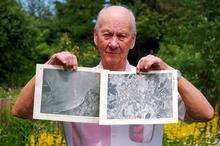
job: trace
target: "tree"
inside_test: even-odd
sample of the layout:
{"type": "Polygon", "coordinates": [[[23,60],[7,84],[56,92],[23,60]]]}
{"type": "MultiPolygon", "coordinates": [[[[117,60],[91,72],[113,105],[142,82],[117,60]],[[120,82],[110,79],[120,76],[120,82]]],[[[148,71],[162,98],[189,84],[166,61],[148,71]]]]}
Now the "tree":
{"type": "Polygon", "coordinates": [[[13,0],[9,0],[5,1],[0,1],[0,50],[1,54],[0,61],[1,62],[0,67],[0,83],[10,85],[10,86],[15,85],[21,84],[25,77],[21,75],[26,73],[31,72],[32,64],[31,59],[32,61],[32,51],[35,45],[34,36],[36,36],[36,31],[33,25],[33,20],[22,10],[20,8],[17,3],[13,0]]]}

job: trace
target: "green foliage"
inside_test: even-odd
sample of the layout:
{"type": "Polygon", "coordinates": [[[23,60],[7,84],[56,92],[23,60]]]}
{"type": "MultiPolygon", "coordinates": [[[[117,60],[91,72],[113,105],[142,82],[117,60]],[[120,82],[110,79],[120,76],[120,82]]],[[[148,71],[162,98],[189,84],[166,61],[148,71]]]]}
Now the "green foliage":
{"type": "Polygon", "coordinates": [[[30,145],[31,141],[30,140],[30,136],[34,134],[35,138],[38,138],[42,132],[52,133],[63,132],[61,128],[57,132],[58,126],[59,126],[57,122],[45,121],[36,121],[24,119],[19,118],[12,116],[10,112],[11,106],[15,101],[15,100],[19,93],[20,89],[10,89],[12,88],[5,89],[1,87],[0,88],[0,138],[0,144],[6,146],[13,146],[30,145]]]}
{"type": "Polygon", "coordinates": [[[18,6],[15,1],[9,0],[7,1],[0,1],[0,50],[1,54],[0,61],[1,62],[0,67],[0,83],[4,83],[10,85],[19,85],[23,80],[23,78],[28,78],[28,76],[22,76],[22,74],[30,73],[30,68],[32,68],[31,56],[31,52],[35,43],[33,36],[35,36],[35,30],[30,22],[31,18],[28,17],[18,6]]]}
{"type": "Polygon", "coordinates": [[[0,111],[0,117],[1,115],[0,122],[0,144],[6,146],[14,146],[29,145],[31,144],[30,137],[30,136],[34,134],[34,135],[37,140],[39,135],[40,137],[40,133],[44,132],[51,133],[56,133],[58,128],[58,124],[56,122],[44,121],[33,121],[17,118],[11,115],[10,116],[9,110],[5,108],[1,108],[0,111]]]}
{"type": "Polygon", "coordinates": [[[88,42],[88,43],[82,45],[81,48],[82,48],[81,50],[83,49],[82,53],[83,52],[82,54],[81,52],[79,56],[81,57],[80,59],[79,57],[80,61],[79,63],[83,66],[93,67],[96,66],[99,62],[99,57],[98,50],[92,45],[94,44],[92,44],[88,42]]]}
{"type": "Polygon", "coordinates": [[[16,97],[20,91],[20,89],[6,88],[8,89],[6,89],[2,87],[0,87],[0,100],[4,98],[5,99],[15,100],[16,97]]]}
{"type": "MultiPolygon", "coordinates": [[[[188,3],[183,3],[178,7],[182,7],[182,11],[179,11],[176,15],[182,16],[181,17],[170,20],[164,23],[166,29],[161,44],[160,56],[166,60],[172,65],[179,68],[183,72],[185,76],[193,82],[207,96],[210,101],[214,104],[218,101],[220,96],[218,89],[220,84],[219,75],[219,68],[220,70],[219,62],[220,58],[219,43],[220,39],[219,34],[219,17],[217,12],[216,15],[212,15],[212,18],[208,18],[204,13],[210,6],[205,8],[206,10],[201,9],[205,2],[198,2],[191,5],[187,2],[188,3]],[[172,56],[171,60],[169,58],[172,56]]],[[[219,5],[220,3],[216,1],[216,5],[219,5]]]]}
{"type": "Polygon", "coordinates": [[[89,0],[68,0],[64,3],[56,2],[57,16],[56,14],[57,20],[57,25],[61,33],[65,32],[69,33],[70,36],[72,41],[81,44],[85,41],[89,41],[92,37],[93,27],[94,25],[92,21],[95,19],[98,12],[102,7],[101,3],[97,1],[98,2],[93,2],[89,0]]]}
{"type": "Polygon", "coordinates": [[[1,121],[0,130],[0,136],[1,134],[0,143],[2,144],[10,146],[13,145],[24,145],[29,141],[29,137],[31,133],[33,128],[33,124],[31,121],[23,120],[11,116],[8,113],[7,109],[0,109],[1,118],[0,123],[1,121]]]}

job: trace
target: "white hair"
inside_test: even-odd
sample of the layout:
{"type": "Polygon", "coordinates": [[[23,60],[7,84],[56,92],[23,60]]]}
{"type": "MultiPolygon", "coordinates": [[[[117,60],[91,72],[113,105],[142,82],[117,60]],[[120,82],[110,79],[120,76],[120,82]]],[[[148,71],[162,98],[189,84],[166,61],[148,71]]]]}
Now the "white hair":
{"type": "MultiPolygon", "coordinates": [[[[129,12],[131,20],[132,30],[132,32],[135,36],[137,32],[136,31],[136,24],[135,17],[132,11],[129,9],[123,6],[116,6],[124,9],[125,9],[129,12]]],[[[101,16],[108,8],[113,7],[115,6],[107,6],[103,8],[98,14],[97,20],[95,26],[95,30],[98,30],[99,28],[100,22],[100,18],[101,16]]]]}

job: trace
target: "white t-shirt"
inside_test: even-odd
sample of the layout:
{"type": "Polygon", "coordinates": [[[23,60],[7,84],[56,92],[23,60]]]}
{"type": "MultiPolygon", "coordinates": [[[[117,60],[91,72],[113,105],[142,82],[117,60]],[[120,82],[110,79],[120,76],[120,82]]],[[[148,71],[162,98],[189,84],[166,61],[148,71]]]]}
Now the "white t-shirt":
{"type": "MultiPolygon", "coordinates": [[[[64,126],[66,142],[68,146],[158,146],[162,145],[163,131],[163,125],[159,124],[151,125],[114,125],[112,126],[108,125],[102,126],[104,125],[99,125],[96,123],[75,123],[63,122],[64,126]]],[[[178,113],[179,119],[183,120],[185,116],[185,112],[186,112],[185,106],[179,95],[178,102],[178,113]]],[[[125,71],[134,71],[137,69],[133,66],[132,66],[127,62],[126,68],[125,71]]],[[[101,64],[100,64],[94,68],[96,69],[101,69],[103,68],[101,64]]]]}

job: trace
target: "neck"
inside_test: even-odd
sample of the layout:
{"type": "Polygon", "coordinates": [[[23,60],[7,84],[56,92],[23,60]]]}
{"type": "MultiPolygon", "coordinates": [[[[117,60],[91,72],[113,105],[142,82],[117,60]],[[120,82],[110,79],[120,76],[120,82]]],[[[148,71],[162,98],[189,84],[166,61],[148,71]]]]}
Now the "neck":
{"type": "Polygon", "coordinates": [[[102,62],[101,63],[103,67],[103,69],[106,69],[112,71],[125,71],[126,70],[127,60],[123,63],[115,64],[116,65],[110,64],[109,64],[102,62]]]}

